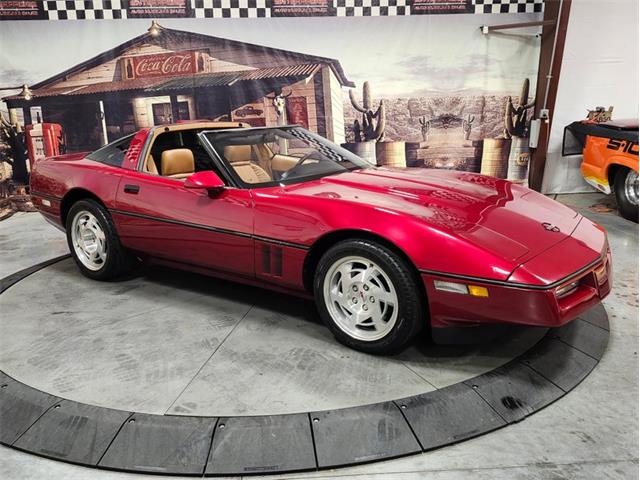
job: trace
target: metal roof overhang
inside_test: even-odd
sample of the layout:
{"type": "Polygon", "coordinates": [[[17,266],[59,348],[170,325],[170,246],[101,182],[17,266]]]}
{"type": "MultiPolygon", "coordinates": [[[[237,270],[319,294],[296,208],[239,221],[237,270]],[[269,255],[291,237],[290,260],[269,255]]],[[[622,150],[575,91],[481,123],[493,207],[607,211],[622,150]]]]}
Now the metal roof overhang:
{"type": "Polygon", "coordinates": [[[319,64],[304,64],[291,66],[266,68],[234,72],[208,73],[191,76],[181,77],[176,77],[155,85],[145,88],[145,92],[161,92],[167,90],[185,90],[197,88],[226,87],[236,85],[240,82],[249,81],[290,80],[298,81],[313,75],[322,66],[319,64]]]}
{"type": "Polygon", "coordinates": [[[109,82],[104,82],[80,86],[61,88],[44,88],[33,90],[33,100],[27,101],[18,95],[10,96],[3,98],[12,107],[33,104],[34,100],[55,97],[79,96],[130,91],[138,91],[155,94],[164,92],[168,90],[188,90],[196,88],[228,87],[248,81],[275,82],[286,80],[299,81],[312,75],[318,71],[322,65],[315,63],[280,67],[276,67],[230,72],[206,73],[188,76],[165,78],[148,78],[109,82]]]}

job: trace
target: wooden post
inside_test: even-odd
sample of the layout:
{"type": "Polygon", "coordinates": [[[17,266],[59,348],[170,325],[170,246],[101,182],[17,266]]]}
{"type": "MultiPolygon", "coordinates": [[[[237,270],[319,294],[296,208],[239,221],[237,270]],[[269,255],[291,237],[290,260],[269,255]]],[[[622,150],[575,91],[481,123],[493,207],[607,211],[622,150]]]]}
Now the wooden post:
{"type": "Polygon", "coordinates": [[[106,120],[104,105],[103,101],[101,99],[99,102],[99,114],[101,122],[102,139],[103,141],[102,145],[106,145],[108,142],[108,138],[106,120]]]}
{"type": "Polygon", "coordinates": [[[559,13],[557,38],[554,42],[555,32],[555,24],[547,25],[543,27],[536,91],[535,118],[539,118],[541,109],[544,108],[545,96],[547,101],[546,107],[549,111],[548,121],[543,120],[541,124],[538,145],[532,156],[529,177],[529,185],[531,189],[541,191],[546,163],[549,136],[551,128],[555,105],[568,23],[570,14],[571,0],[545,0],[544,21],[557,19],[559,13]],[[547,95],[547,76],[551,68],[551,76],[549,80],[549,89],[547,95]],[[560,3],[562,3],[562,11],[560,12],[560,3]]]}
{"type": "Polygon", "coordinates": [[[19,124],[18,123],[18,118],[17,113],[18,109],[16,108],[10,108],[9,111],[9,120],[10,124],[15,125],[19,124]]]}
{"type": "Polygon", "coordinates": [[[25,106],[27,107],[23,107],[23,112],[24,124],[25,128],[28,125],[32,124],[32,122],[30,106],[25,106]]]}
{"type": "Polygon", "coordinates": [[[171,122],[173,123],[177,122],[179,119],[179,112],[177,95],[173,94],[171,96],[170,94],[171,112],[172,117],[171,122]]]}

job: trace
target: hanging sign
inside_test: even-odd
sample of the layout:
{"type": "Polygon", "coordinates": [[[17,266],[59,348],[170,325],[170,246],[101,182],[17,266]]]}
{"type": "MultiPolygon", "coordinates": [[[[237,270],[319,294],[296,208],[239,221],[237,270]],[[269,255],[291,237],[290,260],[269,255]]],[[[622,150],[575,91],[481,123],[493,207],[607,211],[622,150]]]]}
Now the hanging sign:
{"type": "Polygon", "coordinates": [[[128,18],[149,18],[186,17],[190,17],[190,4],[189,0],[128,0],[127,13],[128,18]]]}
{"type": "Polygon", "coordinates": [[[466,13],[474,13],[474,7],[471,0],[413,0],[411,7],[411,14],[443,14],[466,13]]]}
{"type": "Polygon", "coordinates": [[[300,125],[307,129],[309,128],[308,112],[307,107],[307,97],[288,97],[286,100],[287,123],[292,124],[300,125]]]}
{"type": "Polygon", "coordinates": [[[195,51],[188,51],[186,52],[176,52],[127,57],[122,58],[122,65],[123,75],[125,79],[146,78],[168,76],[191,75],[205,70],[203,54],[195,51]]]}
{"type": "Polygon", "coordinates": [[[333,8],[331,0],[272,0],[271,5],[271,17],[295,17],[318,16],[326,16],[335,15],[335,9],[333,8]]]}
{"type": "Polygon", "coordinates": [[[0,20],[19,20],[40,19],[44,18],[43,2],[32,0],[0,0],[0,20]]]}
{"type": "Polygon", "coordinates": [[[265,105],[261,102],[256,102],[244,105],[232,111],[231,119],[235,122],[237,121],[246,123],[254,127],[259,127],[266,126],[265,111],[265,105]]]}

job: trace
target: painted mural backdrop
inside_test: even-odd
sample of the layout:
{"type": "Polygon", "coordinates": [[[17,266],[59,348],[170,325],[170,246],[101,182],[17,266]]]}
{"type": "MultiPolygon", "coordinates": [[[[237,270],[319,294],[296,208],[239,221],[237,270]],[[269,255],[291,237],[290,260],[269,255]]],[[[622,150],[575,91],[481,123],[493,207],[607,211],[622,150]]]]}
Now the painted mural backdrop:
{"type": "Polygon", "coordinates": [[[0,1],[1,84],[17,88],[1,92],[3,122],[24,137],[24,146],[31,158],[47,155],[49,142],[61,152],[90,150],[138,129],[171,122],[204,119],[245,122],[253,126],[300,124],[381,165],[440,168],[479,172],[525,183],[529,164],[528,133],[539,54],[539,38],[528,33],[482,35],[481,25],[541,20],[541,0],[317,0],[251,0],[226,3],[215,0],[137,0],[73,2],[0,1]]]}

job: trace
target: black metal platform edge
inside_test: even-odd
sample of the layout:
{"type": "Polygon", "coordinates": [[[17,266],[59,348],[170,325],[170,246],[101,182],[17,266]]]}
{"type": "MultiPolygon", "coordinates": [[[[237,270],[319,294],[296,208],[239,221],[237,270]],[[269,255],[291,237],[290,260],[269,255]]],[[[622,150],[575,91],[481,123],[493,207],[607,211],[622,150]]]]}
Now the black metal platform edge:
{"type": "MultiPolygon", "coordinates": [[[[393,401],[326,411],[267,416],[207,417],[144,414],[92,406],[53,396],[23,384],[0,370],[0,423],[18,436],[7,440],[0,432],[0,444],[50,459],[106,470],[153,474],[206,477],[278,474],[321,470],[369,463],[434,450],[491,432],[528,417],[561,398],[583,381],[595,367],[606,350],[609,337],[609,322],[604,306],[598,305],[578,319],[560,328],[551,330],[532,348],[500,367],[471,379],[431,392],[393,401]],[[16,410],[31,414],[15,415],[16,410]],[[98,439],[91,443],[86,438],[98,439]]],[[[69,256],[65,255],[28,268],[0,280],[0,293],[29,275],[69,256]]]]}
{"type": "Polygon", "coordinates": [[[0,294],[7,290],[9,288],[30,275],[40,270],[58,262],[71,257],[70,253],[50,259],[24,269],[9,275],[0,279],[0,294]]]}

